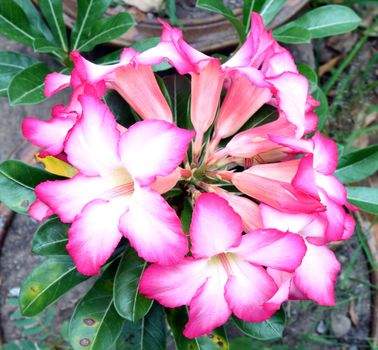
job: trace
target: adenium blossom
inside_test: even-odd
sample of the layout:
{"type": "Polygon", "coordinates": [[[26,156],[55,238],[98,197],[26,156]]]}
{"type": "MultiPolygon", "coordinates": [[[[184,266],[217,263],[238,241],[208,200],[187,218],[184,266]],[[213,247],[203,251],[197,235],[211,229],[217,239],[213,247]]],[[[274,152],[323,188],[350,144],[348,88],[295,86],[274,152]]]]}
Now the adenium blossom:
{"type": "Polygon", "coordinates": [[[82,95],[79,99],[82,106],[83,114],[72,130],[65,146],[68,161],[78,170],[78,174],[67,180],[48,181],[36,186],[37,199],[47,205],[53,213],[58,215],[63,222],[71,223],[67,248],[81,273],[88,275],[95,274],[110,256],[124,235],[143,258],[150,262],[171,263],[184,256],[188,250],[186,237],[182,231],[180,221],[175,212],[157,191],[151,188],[157,177],[171,175],[182,160],[192,137],[192,132],[180,129],[164,121],[153,120],[138,122],[121,135],[117,128],[115,119],[107,107],[93,95],[82,95]]]}
{"type": "Polygon", "coordinates": [[[227,203],[227,201],[212,193],[201,194],[195,204],[190,231],[192,257],[184,258],[174,264],[169,265],[153,264],[145,270],[140,283],[140,292],[167,307],[189,306],[189,320],[184,331],[185,337],[192,338],[209,333],[215,328],[224,324],[233,312],[238,317],[248,322],[258,322],[268,319],[275,310],[266,309],[265,305],[277,291],[276,285],[263,266],[267,266],[281,271],[294,272],[301,262],[306,250],[302,238],[291,233],[285,233],[275,230],[258,230],[242,235],[243,229],[241,219],[227,203]]]}

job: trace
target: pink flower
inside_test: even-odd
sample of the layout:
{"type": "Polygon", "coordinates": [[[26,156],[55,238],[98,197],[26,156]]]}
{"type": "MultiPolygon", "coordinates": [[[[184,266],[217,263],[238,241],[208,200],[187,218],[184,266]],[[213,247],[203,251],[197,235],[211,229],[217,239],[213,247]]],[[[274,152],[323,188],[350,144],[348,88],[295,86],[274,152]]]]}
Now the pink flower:
{"type": "Polygon", "coordinates": [[[173,263],[185,255],[188,249],[186,236],[182,232],[180,221],[175,212],[161,196],[151,186],[157,178],[175,173],[184,156],[192,136],[192,132],[180,129],[167,122],[155,120],[138,122],[121,135],[117,128],[116,122],[109,109],[94,96],[87,94],[79,98],[83,111],[83,115],[70,132],[65,148],[68,160],[78,171],[77,175],[68,180],[44,182],[36,187],[37,200],[44,203],[64,222],[72,223],[69,232],[69,241],[67,248],[80,272],[87,275],[95,274],[110,256],[121,239],[123,233],[140,256],[149,261],[165,264],[173,263]]]}
{"type": "MultiPolygon", "coordinates": [[[[296,233],[304,238],[307,248],[306,253],[301,264],[294,273],[283,273],[274,269],[268,269],[269,274],[274,278],[280,289],[276,296],[269,303],[276,308],[289,296],[291,288],[300,291],[302,296],[300,299],[304,297],[315,301],[322,305],[333,306],[335,302],[334,293],[334,286],[338,272],[340,271],[340,265],[336,258],[334,253],[325,245],[328,220],[318,213],[308,214],[299,213],[295,214],[289,213],[285,213],[265,205],[261,205],[261,214],[265,228],[276,229],[285,232],[287,231],[296,233]]],[[[297,299],[293,294],[291,298],[297,299]]]]}
{"type": "Polygon", "coordinates": [[[250,322],[258,322],[268,319],[274,311],[265,308],[265,304],[277,291],[276,285],[263,266],[267,266],[282,271],[293,272],[301,262],[306,250],[303,240],[298,235],[272,230],[257,230],[242,236],[242,223],[240,218],[232,209],[225,200],[214,194],[200,195],[195,205],[190,231],[192,256],[184,258],[174,264],[167,266],[153,264],[147,268],[141,279],[140,292],[167,307],[189,306],[189,321],[184,330],[184,335],[190,339],[210,332],[215,328],[225,323],[232,313],[241,319],[250,322]]]}

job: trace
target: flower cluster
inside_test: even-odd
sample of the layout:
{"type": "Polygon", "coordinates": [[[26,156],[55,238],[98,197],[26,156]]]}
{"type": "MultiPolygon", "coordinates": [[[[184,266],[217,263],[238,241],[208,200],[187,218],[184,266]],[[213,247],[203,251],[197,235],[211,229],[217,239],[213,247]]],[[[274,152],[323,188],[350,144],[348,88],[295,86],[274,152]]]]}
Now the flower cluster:
{"type": "Polygon", "coordinates": [[[341,266],[327,243],[348,239],[354,231],[354,220],[346,209],[355,210],[347,201],[345,189],[333,174],[337,164],[337,147],[332,141],[315,132],[318,121],[313,109],[319,104],[311,97],[307,79],[299,73],[290,53],[278,44],[264,27],[261,17],[254,13],[250,35],[240,49],[226,62],[199,52],[184,41],[181,31],[162,22],[163,28],[160,44],[140,54],[129,47],[122,52],[119,63],[112,65],[95,65],[76,52],[71,53],[75,68],[70,76],[57,73],[50,74],[46,79],[45,92],[48,97],[69,86],[73,89],[69,105],[54,106],[51,120],[44,121],[29,117],[23,122],[23,133],[28,140],[42,148],[41,157],[54,156],[74,167],[77,173],[70,179],[43,182],[36,187],[36,199],[29,211],[30,215],[40,221],[53,214],[57,214],[62,222],[70,223],[68,250],[80,272],[86,275],[97,274],[124,236],[141,257],[152,264],[145,270],[140,283],[140,292],[167,307],[189,306],[189,320],[184,333],[189,338],[200,336],[225,323],[232,313],[247,322],[258,322],[268,319],[287,299],[311,299],[322,305],[334,305],[334,283],[341,266]],[[160,89],[151,67],[167,60],[182,75],[191,75],[190,118],[194,131],[177,127],[168,103],[160,89]],[[109,88],[116,90],[142,120],[126,128],[118,123],[101,98],[109,88]],[[178,214],[162,195],[179,184],[194,204],[189,237],[184,234],[178,214]],[[249,128],[245,126],[265,104],[276,109],[277,119],[249,128]]]}

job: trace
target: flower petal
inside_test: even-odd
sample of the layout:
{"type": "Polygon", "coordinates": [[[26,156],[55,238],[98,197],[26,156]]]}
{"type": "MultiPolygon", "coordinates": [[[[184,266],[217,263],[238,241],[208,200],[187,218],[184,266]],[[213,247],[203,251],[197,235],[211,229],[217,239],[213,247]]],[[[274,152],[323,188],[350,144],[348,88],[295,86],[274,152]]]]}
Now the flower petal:
{"type": "Polygon", "coordinates": [[[230,250],[234,253],[242,257],[251,263],[265,266],[289,272],[293,272],[300,264],[306,252],[306,247],[302,238],[298,235],[286,232],[285,233],[274,229],[259,229],[242,236],[242,240],[239,246],[230,250]]]}
{"type": "Polygon", "coordinates": [[[241,219],[228,204],[226,200],[213,193],[205,193],[200,195],[195,204],[192,217],[192,222],[190,227],[191,249],[192,255],[197,258],[210,257],[225,252],[231,247],[238,244],[241,238],[241,234],[243,229],[241,219]]]}
{"type": "Polygon", "coordinates": [[[151,299],[154,299],[166,307],[176,307],[184,305],[188,305],[197,291],[204,283],[207,277],[207,259],[202,259],[194,260],[193,258],[187,257],[172,265],[165,266],[157,264],[152,264],[145,270],[141,279],[139,292],[151,299]]]}
{"type": "Polygon", "coordinates": [[[130,245],[135,248],[139,256],[150,262],[155,262],[164,265],[173,264],[185,256],[188,251],[188,242],[186,237],[182,230],[180,221],[175,212],[163,198],[161,195],[149,188],[144,188],[136,186],[133,194],[130,200],[128,209],[121,218],[120,223],[120,230],[130,242],[130,245]]]}
{"type": "Polygon", "coordinates": [[[340,264],[337,260],[334,253],[330,249],[325,246],[318,246],[308,243],[307,244],[307,251],[300,267],[296,271],[294,279],[296,286],[311,299],[322,305],[331,306],[335,304],[334,290],[334,286],[338,272],[340,271],[340,264]]]}
{"type": "Polygon", "coordinates": [[[44,92],[45,96],[49,97],[55,94],[70,85],[70,81],[71,77],[70,75],[67,75],[56,72],[53,73],[49,74],[48,74],[45,79],[44,92]]]}
{"type": "Polygon", "coordinates": [[[171,174],[182,161],[186,153],[189,143],[193,136],[193,132],[179,128],[174,125],[164,121],[151,120],[134,123],[126,132],[122,134],[119,146],[119,150],[122,161],[124,165],[134,178],[143,184],[150,184],[155,181],[155,176],[165,176],[171,174]]]}
{"type": "Polygon", "coordinates": [[[212,271],[210,276],[190,302],[189,313],[189,322],[187,323],[183,333],[188,338],[193,338],[210,333],[214,329],[222,325],[227,321],[231,314],[231,311],[224,297],[224,290],[227,279],[227,274],[220,264],[216,264],[215,266],[212,266],[212,271]]]}
{"type": "Polygon", "coordinates": [[[99,273],[101,266],[106,262],[113,252],[122,238],[122,234],[118,231],[118,223],[120,217],[127,207],[127,201],[123,198],[119,198],[111,201],[100,200],[95,200],[86,205],[80,214],[78,215],[68,231],[69,240],[67,245],[67,249],[74,261],[79,272],[85,275],[91,275],[99,273]]]}
{"type": "Polygon", "coordinates": [[[277,287],[272,278],[269,276],[264,268],[260,266],[255,266],[247,262],[240,259],[233,259],[231,263],[233,274],[228,280],[225,287],[225,297],[232,312],[239,318],[248,322],[261,322],[270,318],[274,311],[268,311],[264,309],[264,303],[268,301],[275,293],[277,291],[277,287]]]}
{"type": "Polygon", "coordinates": [[[139,65],[128,65],[120,68],[115,71],[115,77],[111,83],[112,87],[123,97],[138,114],[141,118],[146,120],[153,119],[164,120],[172,123],[172,113],[168,104],[159,87],[151,66],[139,65]]]}
{"type": "Polygon", "coordinates": [[[90,176],[105,175],[111,173],[115,169],[121,166],[117,150],[120,133],[117,128],[115,119],[108,107],[93,95],[86,94],[79,97],[83,110],[83,114],[72,130],[66,144],[65,149],[69,162],[78,169],[85,175],[90,176]]]}
{"type": "Polygon", "coordinates": [[[39,199],[49,206],[54,213],[58,215],[63,222],[72,222],[79,213],[81,212],[85,205],[95,199],[103,198],[107,191],[111,190],[114,186],[114,182],[105,180],[99,177],[87,177],[79,174],[68,180],[47,181],[38,185],[35,190],[38,199],[39,199]]]}
{"type": "Polygon", "coordinates": [[[28,209],[28,214],[34,219],[40,222],[43,221],[50,216],[54,214],[53,212],[47,205],[37,198],[28,209]]]}
{"type": "Polygon", "coordinates": [[[22,133],[26,139],[35,145],[45,149],[41,154],[42,157],[49,155],[57,155],[63,151],[65,141],[68,133],[75,123],[76,118],[67,118],[55,117],[46,121],[31,117],[26,117],[22,123],[22,133]]]}

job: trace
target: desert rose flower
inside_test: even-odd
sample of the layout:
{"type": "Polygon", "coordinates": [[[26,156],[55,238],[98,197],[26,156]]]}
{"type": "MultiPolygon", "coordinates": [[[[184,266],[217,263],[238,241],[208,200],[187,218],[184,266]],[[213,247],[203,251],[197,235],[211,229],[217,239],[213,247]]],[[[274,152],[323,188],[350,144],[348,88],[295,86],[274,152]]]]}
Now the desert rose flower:
{"type": "Polygon", "coordinates": [[[268,266],[281,271],[294,272],[301,262],[306,250],[302,237],[289,233],[285,233],[275,230],[258,230],[242,235],[243,228],[241,219],[228,204],[227,201],[212,193],[200,195],[195,204],[190,231],[192,257],[184,258],[176,263],[166,266],[159,264],[153,264],[147,268],[141,279],[140,292],[167,307],[189,306],[189,320],[184,331],[185,337],[192,338],[209,333],[226,322],[232,313],[241,319],[250,322],[258,322],[268,319],[274,311],[267,309],[263,306],[277,291],[276,285],[263,266],[268,266]]]}
{"type": "Polygon", "coordinates": [[[79,98],[82,105],[83,115],[71,131],[65,146],[68,161],[79,171],[72,179],[45,182],[36,187],[37,199],[45,204],[64,222],[72,223],[69,232],[69,240],[67,248],[81,273],[88,275],[95,274],[111,255],[123,235],[128,238],[130,243],[142,257],[151,262],[172,263],[185,255],[188,249],[186,236],[182,232],[180,221],[175,212],[157,191],[151,188],[157,177],[169,175],[173,173],[182,160],[192,137],[192,132],[184,130],[164,121],[153,120],[136,123],[121,135],[117,128],[115,119],[107,107],[95,96],[86,94],[79,98]]]}

